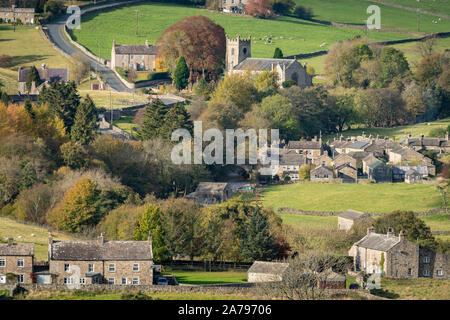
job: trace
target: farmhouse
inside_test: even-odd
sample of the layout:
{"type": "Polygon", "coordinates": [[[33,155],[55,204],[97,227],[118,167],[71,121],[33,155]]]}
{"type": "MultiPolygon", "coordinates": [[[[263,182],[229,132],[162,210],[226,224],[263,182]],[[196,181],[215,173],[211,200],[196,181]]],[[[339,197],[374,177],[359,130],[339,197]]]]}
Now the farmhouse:
{"type": "Polygon", "coordinates": [[[145,45],[117,45],[114,39],[112,44],[111,59],[111,69],[115,70],[116,66],[125,70],[147,71],[148,70],[153,71],[155,68],[156,55],[157,47],[149,44],[148,40],[145,41],[145,45]]]}
{"type": "Polygon", "coordinates": [[[14,22],[18,23],[19,21],[24,24],[34,24],[35,20],[34,19],[35,9],[33,8],[17,8],[13,5],[12,7],[6,7],[0,8],[0,18],[3,22],[7,22],[10,23],[14,22]]]}
{"type": "Polygon", "coordinates": [[[278,281],[282,281],[283,274],[287,269],[290,265],[287,263],[275,262],[255,261],[252,265],[247,271],[248,275],[248,282],[254,283],[257,282],[265,282],[278,281]]]}
{"type": "Polygon", "coordinates": [[[294,81],[298,86],[305,87],[312,86],[312,78],[306,71],[306,65],[302,65],[296,59],[282,59],[260,58],[251,58],[251,37],[242,40],[239,35],[234,39],[226,38],[226,68],[228,73],[243,73],[250,72],[253,74],[257,74],[266,71],[276,72],[278,75],[278,84],[281,86],[283,82],[290,80],[294,81]]]}
{"type": "Polygon", "coordinates": [[[28,67],[23,68],[19,66],[18,75],[18,93],[22,95],[25,94],[29,94],[33,95],[35,94],[39,94],[43,87],[49,85],[54,82],[69,82],[69,73],[68,69],[60,68],[47,68],[45,64],[43,64],[41,69],[37,69],[41,83],[36,85],[35,81],[32,81],[31,88],[27,88],[26,84],[30,68],[28,67]]]}
{"type": "Polygon", "coordinates": [[[228,183],[208,182],[200,182],[195,192],[188,194],[186,198],[194,200],[199,203],[203,205],[210,205],[214,204],[221,203],[232,197],[232,191],[231,187],[228,183]]]}
{"type": "Polygon", "coordinates": [[[220,5],[223,11],[223,12],[232,13],[244,13],[245,11],[245,7],[247,3],[247,0],[219,0],[220,5]]]}
{"type": "Polygon", "coordinates": [[[370,217],[365,213],[349,209],[348,210],[339,214],[338,219],[338,226],[339,230],[343,230],[347,231],[350,230],[353,225],[366,219],[370,217]]]}
{"type": "Polygon", "coordinates": [[[128,285],[153,285],[153,264],[152,241],[150,234],[147,241],[108,241],[101,235],[97,240],[85,241],[54,241],[50,234],[48,247],[49,267],[50,274],[56,275],[56,284],[95,284],[102,283],[128,285]]]}
{"type": "Polygon", "coordinates": [[[353,245],[349,251],[349,255],[353,257],[355,271],[363,271],[367,274],[379,273],[392,278],[406,278],[429,277],[440,279],[450,279],[449,272],[448,255],[441,253],[435,252],[429,249],[421,247],[417,244],[407,240],[403,230],[397,237],[394,233],[393,229],[389,228],[388,234],[377,234],[373,227],[367,229],[367,235],[353,245]]]}
{"type": "Polygon", "coordinates": [[[34,244],[18,244],[14,243],[13,238],[8,238],[8,242],[5,244],[0,244],[0,284],[7,284],[7,274],[16,275],[18,283],[23,283],[27,284],[32,283],[32,279],[31,274],[33,273],[34,255],[34,244]]]}

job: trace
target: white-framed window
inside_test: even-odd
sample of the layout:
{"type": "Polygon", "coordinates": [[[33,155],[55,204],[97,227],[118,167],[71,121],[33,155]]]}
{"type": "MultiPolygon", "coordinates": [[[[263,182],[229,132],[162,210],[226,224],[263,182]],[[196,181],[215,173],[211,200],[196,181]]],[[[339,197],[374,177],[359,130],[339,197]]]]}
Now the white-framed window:
{"type": "Polygon", "coordinates": [[[438,276],[442,276],[443,274],[442,270],[438,269],[437,271],[436,269],[436,275],[438,276]]]}
{"type": "Polygon", "coordinates": [[[68,264],[64,264],[64,272],[66,272],[70,271],[70,265],[68,264]]]}
{"type": "Polygon", "coordinates": [[[423,276],[428,277],[430,274],[429,270],[425,269],[424,271],[423,269],[423,276]]]}
{"type": "Polygon", "coordinates": [[[109,278],[108,280],[108,284],[113,285],[115,284],[115,278],[109,278]]]}
{"type": "Polygon", "coordinates": [[[19,283],[23,283],[24,281],[24,275],[23,274],[19,274],[18,277],[18,281],[19,283]]]}
{"type": "Polygon", "coordinates": [[[94,272],[94,264],[88,264],[88,272],[94,272]]]}
{"type": "Polygon", "coordinates": [[[132,279],[132,284],[135,285],[139,285],[139,279],[140,278],[136,277],[132,279]]]}
{"type": "Polygon", "coordinates": [[[80,278],[79,283],[82,284],[86,284],[86,282],[85,278],[80,278]]]}
{"type": "Polygon", "coordinates": [[[424,263],[429,263],[430,261],[430,257],[424,257],[423,260],[424,263]]]}
{"type": "Polygon", "coordinates": [[[122,278],[122,285],[126,285],[127,283],[127,278],[122,278]]]}
{"type": "Polygon", "coordinates": [[[109,264],[109,272],[115,272],[115,264],[109,264]]]}
{"type": "Polygon", "coordinates": [[[5,267],[6,265],[6,260],[4,259],[0,259],[0,267],[5,267]]]}
{"type": "Polygon", "coordinates": [[[24,267],[24,260],[22,259],[18,259],[17,262],[17,267],[24,267]]]}
{"type": "Polygon", "coordinates": [[[139,270],[139,264],[133,264],[133,270],[134,272],[138,272],[139,270]]]}
{"type": "Polygon", "coordinates": [[[64,278],[64,284],[73,284],[74,282],[73,283],[73,278],[69,277],[70,278],[64,278]]]}

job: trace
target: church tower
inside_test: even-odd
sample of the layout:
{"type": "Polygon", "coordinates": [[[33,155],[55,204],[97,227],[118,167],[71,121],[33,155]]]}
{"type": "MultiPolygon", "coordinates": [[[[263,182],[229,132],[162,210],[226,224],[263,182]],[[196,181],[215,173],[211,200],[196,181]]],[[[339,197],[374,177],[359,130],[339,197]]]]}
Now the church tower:
{"type": "Polygon", "coordinates": [[[231,39],[226,36],[226,68],[227,72],[231,72],[235,66],[247,58],[251,57],[251,35],[246,39],[241,39],[238,34],[236,39],[231,39]]]}

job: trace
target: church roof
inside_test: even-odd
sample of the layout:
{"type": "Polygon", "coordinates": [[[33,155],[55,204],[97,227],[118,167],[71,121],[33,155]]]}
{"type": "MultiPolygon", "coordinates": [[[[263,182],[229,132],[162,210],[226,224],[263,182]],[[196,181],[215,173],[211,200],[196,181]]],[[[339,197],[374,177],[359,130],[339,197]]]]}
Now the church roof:
{"type": "Polygon", "coordinates": [[[286,68],[290,67],[293,63],[298,62],[294,59],[281,59],[261,58],[247,58],[234,67],[234,70],[246,70],[251,69],[249,70],[268,71],[272,71],[278,64],[282,69],[285,65],[286,68]]]}

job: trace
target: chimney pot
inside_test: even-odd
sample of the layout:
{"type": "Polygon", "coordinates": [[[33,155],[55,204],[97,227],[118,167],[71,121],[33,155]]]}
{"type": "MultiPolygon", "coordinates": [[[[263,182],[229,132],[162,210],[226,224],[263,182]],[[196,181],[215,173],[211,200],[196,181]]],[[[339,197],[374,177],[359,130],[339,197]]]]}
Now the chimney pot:
{"type": "Polygon", "coordinates": [[[148,48],[149,46],[149,41],[147,40],[146,39],[145,44],[148,48]]]}
{"type": "Polygon", "coordinates": [[[10,237],[8,239],[8,246],[12,246],[13,244],[13,239],[14,238],[10,237]]]}
{"type": "Polygon", "coordinates": [[[48,243],[51,244],[53,243],[53,237],[51,233],[49,233],[48,243]]]}
{"type": "Polygon", "coordinates": [[[405,239],[406,237],[405,233],[402,229],[402,231],[400,231],[399,236],[399,240],[401,241],[405,239]]]}
{"type": "Polygon", "coordinates": [[[102,232],[99,237],[99,243],[103,244],[105,241],[103,234],[102,232]]]}
{"type": "Polygon", "coordinates": [[[367,234],[370,234],[375,232],[375,228],[374,227],[370,227],[368,228],[367,229],[367,234]]]}

